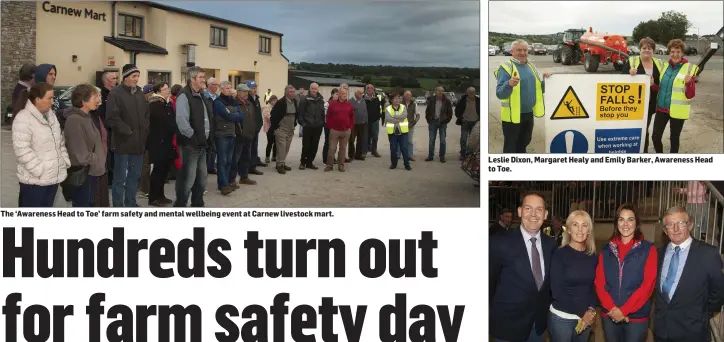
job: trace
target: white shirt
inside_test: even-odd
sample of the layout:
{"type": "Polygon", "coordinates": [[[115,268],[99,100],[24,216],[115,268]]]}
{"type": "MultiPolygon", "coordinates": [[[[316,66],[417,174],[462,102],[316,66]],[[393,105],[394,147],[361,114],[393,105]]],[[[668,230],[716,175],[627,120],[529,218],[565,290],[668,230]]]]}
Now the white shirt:
{"type": "Polygon", "coordinates": [[[541,267],[541,271],[543,279],[545,279],[545,269],[544,258],[542,252],[541,234],[540,230],[533,236],[527,231],[523,228],[522,223],[520,228],[529,258],[529,261],[531,265],[531,270],[533,269],[532,246],[530,239],[535,236],[536,240],[536,246],[540,259],[541,267]]]}

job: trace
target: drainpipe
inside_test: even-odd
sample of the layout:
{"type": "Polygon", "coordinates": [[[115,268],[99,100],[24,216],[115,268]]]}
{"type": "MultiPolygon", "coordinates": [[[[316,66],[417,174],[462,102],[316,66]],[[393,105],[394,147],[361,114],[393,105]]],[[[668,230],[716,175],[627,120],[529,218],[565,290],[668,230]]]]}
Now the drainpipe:
{"type": "Polygon", "coordinates": [[[116,24],[115,26],[116,17],[115,12],[116,14],[116,5],[117,1],[114,1],[110,4],[112,5],[111,22],[112,28],[111,37],[114,38],[115,38],[115,30],[116,24]]]}

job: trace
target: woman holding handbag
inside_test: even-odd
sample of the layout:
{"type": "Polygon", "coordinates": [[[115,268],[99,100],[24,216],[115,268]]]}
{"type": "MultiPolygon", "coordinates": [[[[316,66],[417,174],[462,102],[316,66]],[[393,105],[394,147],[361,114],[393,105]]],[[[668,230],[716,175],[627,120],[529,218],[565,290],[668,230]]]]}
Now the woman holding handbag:
{"type": "Polygon", "coordinates": [[[106,154],[105,146],[102,139],[102,134],[93,121],[90,112],[98,108],[100,101],[100,91],[96,87],[89,84],[81,84],[74,89],[71,96],[71,102],[73,107],[65,112],[65,128],[64,133],[71,166],[68,170],[69,176],[63,184],[63,194],[71,199],[73,207],[91,207],[93,203],[93,197],[92,184],[96,182],[96,178],[105,174],[106,154]]]}

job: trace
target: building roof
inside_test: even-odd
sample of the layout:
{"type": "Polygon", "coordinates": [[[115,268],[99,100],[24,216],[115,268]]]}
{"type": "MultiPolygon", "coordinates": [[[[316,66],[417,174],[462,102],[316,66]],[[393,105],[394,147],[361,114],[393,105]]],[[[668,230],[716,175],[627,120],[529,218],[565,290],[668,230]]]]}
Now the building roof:
{"type": "Polygon", "coordinates": [[[265,33],[279,36],[283,36],[283,34],[278,32],[272,31],[249,25],[226,19],[209,15],[202,13],[197,12],[169,6],[157,2],[151,1],[142,1],[151,7],[168,11],[192,16],[215,21],[230,25],[249,29],[265,33]]]}
{"type": "Polygon", "coordinates": [[[303,76],[313,76],[322,77],[326,76],[335,77],[341,77],[344,75],[337,73],[330,73],[311,71],[304,70],[290,69],[290,70],[294,75],[303,76]]]}
{"type": "Polygon", "coordinates": [[[121,49],[125,51],[146,53],[167,55],[168,51],[164,48],[143,40],[132,39],[116,38],[105,36],[104,41],[121,49]]]}
{"type": "Polygon", "coordinates": [[[328,85],[332,85],[337,86],[343,83],[345,83],[351,86],[366,86],[363,83],[353,80],[341,78],[316,77],[308,76],[303,76],[293,75],[294,77],[319,84],[321,86],[328,85]]]}

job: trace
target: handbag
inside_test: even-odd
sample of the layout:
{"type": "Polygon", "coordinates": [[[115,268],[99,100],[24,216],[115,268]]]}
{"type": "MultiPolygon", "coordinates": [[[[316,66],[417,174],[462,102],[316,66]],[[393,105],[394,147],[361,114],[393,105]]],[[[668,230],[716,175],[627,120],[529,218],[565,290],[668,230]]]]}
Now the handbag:
{"type": "Polygon", "coordinates": [[[68,169],[66,178],[63,183],[63,186],[78,187],[82,187],[88,179],[90,166],[86,165],[87,166],[72,166],[68,169]]]}

